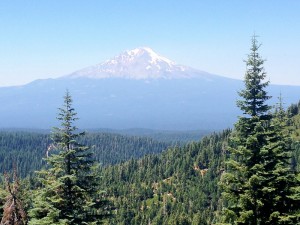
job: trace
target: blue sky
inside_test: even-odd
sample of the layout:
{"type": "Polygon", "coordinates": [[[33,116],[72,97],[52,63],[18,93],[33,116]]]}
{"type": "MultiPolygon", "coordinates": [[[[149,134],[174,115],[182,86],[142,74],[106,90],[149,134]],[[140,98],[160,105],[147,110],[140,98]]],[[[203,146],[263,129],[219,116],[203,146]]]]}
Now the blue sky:
{"type": "Polygon", "coordinates": [[[245,69],[244,61],[249,51],[251,36],[254,32],[260,36],[258,41],[262,43],[261,54],[266,60],[265,67],[270,83],[300,85],[300,1],[294,0],[281,1],[277,0],[268,1],[256,0],[221,0],[217,1],[187,0],[183,1],[179,0],[92,0],[84,1],[68,0],[44,1],[4,0],[0,2],[0,86],[17,85],[27,83],[33,80],[61,76],[90,65],[102,62],[126,50],[142,46],[148,46],[158,53],[176,62],[212,73],[243,80],[245,69]]]}

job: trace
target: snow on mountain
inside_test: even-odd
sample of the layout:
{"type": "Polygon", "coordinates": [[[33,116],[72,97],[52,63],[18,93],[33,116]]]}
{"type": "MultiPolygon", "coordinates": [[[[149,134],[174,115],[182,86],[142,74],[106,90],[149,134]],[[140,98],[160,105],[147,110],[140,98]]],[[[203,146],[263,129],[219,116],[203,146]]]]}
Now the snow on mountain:
{"type": "Polygon", "coordinates": [[[121,78],[141,80],[142,79],[164,79],[193,78],[199,76],[207,76],[208,73],[193,69],[189,67],[185,66],[179,65],[168,59],[154,52],[151,48],[146,47],[142,47],[131,50],[126,51],[119,55],[109,60],[99,64],[82,69],[64,77],[71,78],[92,78],[96,79],[107,78],[121,78]]]}
{"type": "MultiPolygon", "coordinates": [[[[94,128],[127,129],[133,127],[167,130],[183,130],[210,129],[219,130],[231,127],[241,113],[235,103],[238,98],[237,90],[242,90],[244,85],[242,81],[210,74],[179,65],[155,53],[150,48],[138,48],[124,53],[106,62],[76,72],[62,78],[37,80],[26,85],[14,87],[0,87],[0,105],[5,107],[0,107],[1,128],[17,127],[30,128],[49,128],[56,124],[57,107],[62,104],[62,98],[67,88],[74,99],[74,106],[80,118],[77,125],[83,129],[94,128]],[[117,79],[83,79],[86,78],[109,78],[113,77],[117,79]],[[187,78],[193,79],[170,79],[173,78],[187,78]],[[71,79],[76,77],[80,79],[71,79]]],[[[275,104],[278,97],[281,93],[287,105],[299,101],[300,91],[299,86],[289,86],[269,85],[268,94],[273,97],[269,104],[275,104]]]]}

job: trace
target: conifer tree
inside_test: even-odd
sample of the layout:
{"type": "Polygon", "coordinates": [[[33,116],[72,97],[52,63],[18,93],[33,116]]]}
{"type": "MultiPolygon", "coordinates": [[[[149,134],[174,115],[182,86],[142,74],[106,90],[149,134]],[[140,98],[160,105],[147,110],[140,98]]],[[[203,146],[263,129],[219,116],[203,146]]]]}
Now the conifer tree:
{"type": "Polygon", "coordinates": [[[297,201],[296,196],[291,197],[294,189],[297,185],[297,181],[289,166],[290,154],[291,149],[286,135],[284,133],[284,125],[282,119],[276,116],[273,118],[269,111],[270,107],[266,102],[270,97],[265,90],[269,83],[265,81],[266,75],[263,66],[264,61],[260,56],[258,52],[259,46],[255,35],[252,39],[251,51],[246,62],[247,68],[244,82],[245,84],[245,89],[238,93],[242,99],[236,103],[243,112],[245,116],[240,117],[236,125],[229,143],[229,157],[226,170],[221,179],[221,186],[223,190],[224,208],[224,216],[222,220],[230,224],[242,224],[261,225],[268,224],[272,225],[281,224],[295,224],[299,220],[295,214],[297,201]]]}
{"type": "Polygon", "coordinates": [[[59,113],[57,118],[61,123],[61,127],[54,128],[52,137],[53,141],[47,151],[47,156],[46,160],[48,164],[48,168],[39,172],[39,176],[42,187],[37,191],[34,206],[30,211],[31,220],[29,224],[66,224],[70,225],[93,224],[99,224],[105,210],[102,205],[105,203],[98,192],[98,180],[95,168],[95,163],[92,157],[92,153],[89,147],[78,144],[78,138],[85,134],[79,132],[74,123],[78,118],[76,116],[77,114],[72,106],[72,99],[68,91],[64,98],[64,104],[62,108],[59,108],[59,113]]]}
{"type": "Polygon", "coordinates": [[[264,187],[262,191],[263,197],[262,201],[263,205],[261,211],[265,214],[266,220],[265,224],[298,224],[300,216],[299,212],[300,206],[299,190],[297,190],[300,184],[296,177],[296,175],[292,169],[291,164],[291,158],[292,154],[291,141],[289,130],[287,129],[288,119],[287,115],[283,109],[281,96],[279,102],[279,103],[275,109],[270,125],[267,139],[268,143],[261,150],[261,155],[263,163],[263,171],[259,171],[258,174],[264,179],[263,183],[264,187]]]}

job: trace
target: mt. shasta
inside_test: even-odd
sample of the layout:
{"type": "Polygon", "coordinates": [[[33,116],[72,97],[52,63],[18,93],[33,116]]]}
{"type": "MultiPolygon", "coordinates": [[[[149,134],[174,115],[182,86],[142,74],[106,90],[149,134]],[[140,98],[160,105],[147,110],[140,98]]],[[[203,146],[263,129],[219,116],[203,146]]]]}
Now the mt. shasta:
{"type": "Polygon", "coordinates": [[[138,48],[128,51],[126,51],[119,55],[107,61],[75,72],[65,77],[72,78],[92,78],[96,79],[105,78],[120,78],[140,80],[143,79],[174,79],[191,78],[195,78],[200,75],[205,75],[205,72],[199,71],[186,66],[178,65],[172,61],[164,57],[157,54],[151,49],[147,47],[141,47],[143,48],[138,48]]]}
{"type": "MultiPolygon", "coordinates": [[[[50,128],[56,125],[56,119],[57,108],[61,106],[63,101],[62,97],[68,88],[74,100],[74,106],[80,118],[77,125],[81,128],[112,128],[116,129],[135,128],[145,128],[171,130],[216,129],[223,129],[232,126],[240,113],[235,103],[238,98],[237,91],[243,88],[242,81],[211,74],[185,66],[179,65],[164,57],[157,54],[149,48],[144,47],[125,52],[105,62],[91,66],[56,79],[37,80],[23,86],[7,87],[0,88],[0,116],[1,120],[0,127],[37,128],[50,128]]],[[[290,86],[270,85],[269,92],[273,97],[272,104],[277,101],[277,97],[281,93],[286,104],[298,102],[300,94],[300,87],[290,86]]]]}

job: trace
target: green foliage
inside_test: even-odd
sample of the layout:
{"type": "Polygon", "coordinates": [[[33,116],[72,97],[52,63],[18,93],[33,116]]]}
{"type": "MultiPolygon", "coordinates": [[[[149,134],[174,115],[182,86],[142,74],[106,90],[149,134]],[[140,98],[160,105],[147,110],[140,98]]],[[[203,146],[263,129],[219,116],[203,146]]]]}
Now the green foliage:
{"type": "Polygon", "coordinates": [[[118,165],[105,167],[101,168],[102,179],[100,183],[107,188],[107,195],[116,208],[115,212],[115,216],[109,219],[109,224],[204,224],[212,224],[217,210],[220,194],[217,183],[224,168],[223,159],[224,147],[230,132],[229,130],[203,138],[203,141],[191,143],[183,147],[177,147],[171,148],[160,155],[152,155],[146,156],[139,160],[132,160],[118,165]]]}
{"type": "Polygon", "coordinates": [[[45,150],[50,143],[50,139],[49,135],[39,133],[19,132],[5,132],[3,130],[0,134],[0,173],[4,173],[6,171],[13,171],[13,165],[15,164],[19,172],[19,176],[24,178],[25,176],[32,175],[33,171],[40,169],[46,164],[42,159],[45,155],[45,150]]]}
{"type": "Polygon", "coordinates": [[[287,120],[281,104],[273,117],[269,112],[270,107],[265,102],[270,98],[265,90],[269,82],[264,82],[265,74],[263,67],[263,61],[257,52],[258,47],[255,35],[252,39],[251,52],[248,57],[247,64],[247,70],[245,78],[245,89],[239,93],[242,99],[237,103],[246,116],[239,118],[229,142],[229,146],[228,150],[230,154],[227,160],[226,172],[222,175],[221,184],[223,191],[223,217],[219,220],[232,224],[252,224],[256,225],[271,224],[295,224],[300,221],[297,212],[299,205],[299,200],[296,196],[295,189],[299,184],[290,166],[291,152],[291,148],[289,136],[285,128],[287,125],[287,120]]]}
{"type": "Polygon", "coordinates": [[[264,60],[260,56],[258,52],[260,45],[257,44],[256,36],[253,36],[252,41],[250,52],[246,61],[247,69],[244,82],[245,84],[245,89],[239,92],[239,94],[243,99],[238,101],[237,104],[241,109],[244,113],[252,117],[263,115],[271,108],[265,102],[270,98],[265,90],[269,83],[264,81],[266,74],[263,67],[264,60]]]}
{"type": "Polygon", "coordinates": [[[63,107],[59,109],[58,119],[61,123],[61,128],[54,128],[53,135],[53,142],[49,147],[47,151],[47,156],[46,160],[48,165],[47,169],[39,171],[39,176],[41,187],[36,191],[34,200],[33,207],[30,211],[30,215],[31,219],[29,224],[66,224],[70,225],[91,224],[99,224],[102,218],[106,213],[103,207],[102,197],[98,191],[98,177],[94,167],[95,163],[90,149],[86,146],[82,145],[77,142],[77,138],[85,134],[83,133],[77,133],[77,127],[73,124],[77,120],[76,113],[72,105],[72,99],[68,92],[67,92],[64,98],[64,103],[63,107]]]}
{"type": "Polygon", "coordinates": [[[287,111],[287,115],[290,117],[292,117],[299,114],[300,110],[300,100],[297,104],[293,104],[288,107],[287,111]]]}
{"type": "MultiPolygon", "coordinates": [[[[0,134],[0,173],[7,171],[12,171],[12,166],[14,162],[18,169],[20,177],[33,176],[33,172],[41,169],[46,166],[46,162],[42,158],[46,157],[46,151],[51,142],[51,138],[49,134],[20,131],[2,131],[0,134]]],[[[154,154],[159,153],[166,149],[169,145],[168,143],[160,142],[154,140],[146,137],[125,136],[117,134],[101,133],[88,133],[78,138],[78,142],[88,146],[92,146],[93,156],[96,161],[103,165],[115,164],[126,161],[132,158],[139,158],[147,154],[154,154]]]]}

